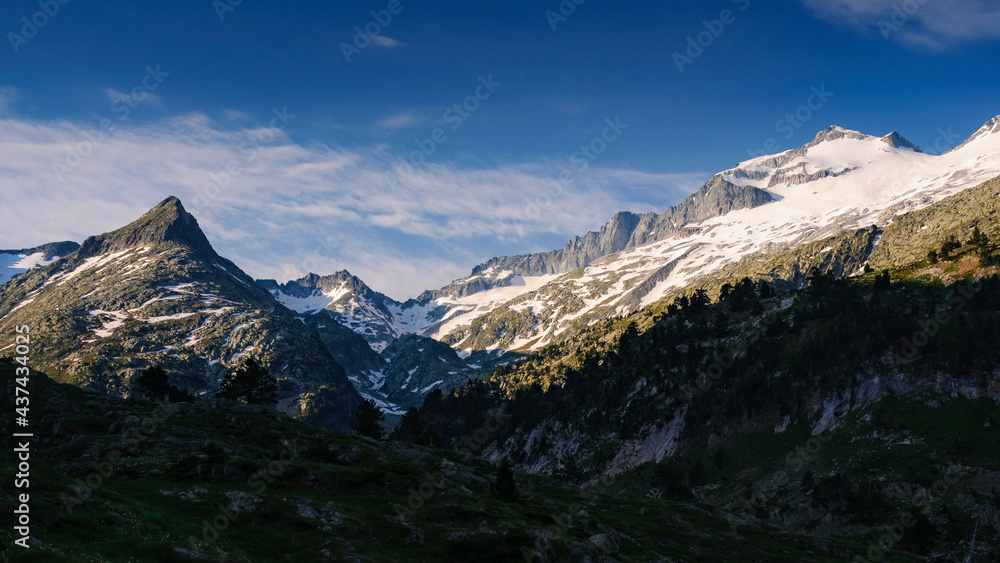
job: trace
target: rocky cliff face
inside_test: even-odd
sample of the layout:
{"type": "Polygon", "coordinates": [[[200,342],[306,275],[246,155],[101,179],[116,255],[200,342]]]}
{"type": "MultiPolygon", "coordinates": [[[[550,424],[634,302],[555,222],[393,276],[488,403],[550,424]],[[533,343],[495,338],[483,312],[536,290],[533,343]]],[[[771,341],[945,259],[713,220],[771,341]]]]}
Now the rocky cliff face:
{"type": "MultiPolygon", "coordinates": [[[[773,199],[766,191],[753,187],[738,186],[717,175],[710,180],[697,192],[686,198],[684,202],[661,213],[636,214],[628,212],[619,212],[599,232],[591,232],[572,240],[562,249],[546,253],[508,257],[495,258],[475,268],[472,275],[477,275],[489,271],[510,271],[523,276],[538,276],[567,273],[586,265],[602,257],[673,236],[687,224],[721,216],[735,210],[752,208],[769,203],[773,199]]],[[[437,297],[438,293],[446,294],[460,288],[450,286],[438,292],[424,294],[431,299],[437,297]]]]}
{"type": "Polygon", "coordinates": [[[345,429],[360,400],[341,367],[333,359],[318,336],[236,266],[216,253],[194,219],[176,198],[169,198],[132,224],[113,232],[87,239],[79,249],[50,265],[24,273],[0,288],[0,330],[13,334],[13,326],[27,325],[31,331],[33,364],[49,371],[58,380],[124,397],[136,394],[135,376],[152,365],[164,366],[174,384],[197,394],[215,394],[224,371],[248,356],[256,359],[279,379],[282,411],[334,428],[345,429]]]}

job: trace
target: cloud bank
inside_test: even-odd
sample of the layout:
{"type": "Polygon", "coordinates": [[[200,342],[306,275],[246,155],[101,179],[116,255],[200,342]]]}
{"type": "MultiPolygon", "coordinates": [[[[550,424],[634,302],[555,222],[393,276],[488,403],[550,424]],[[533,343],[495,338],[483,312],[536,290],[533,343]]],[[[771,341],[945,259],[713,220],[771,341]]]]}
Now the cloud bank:
{"type": "Polygon", "coordinates": [[[5,213],[0,229],[0,248],[20,248],[57,240],[75,240],[116,229],[170,195],[177,195],[197,218],[218,251],[255,276],[285,280],[312,272],[328,274],[345,268],[394,298],[406,298],[469,274],[470,268],[503,250],[521,252],[549,249],[554,236],[566,238],[600,226],[617,210],[661,210],[692,192],[707,178],[707,174],[647,174],[630,170],[595,168],[575,173],[574,182],[553,199],[547,196],[565,163],[545,162],[488,169],[470,169],[448,164],[426,164],[401,177],[389,174],[398,158],[381,148],[348,150],[324,145],[297,144],[282,131],[287,114],[276,110],[269,127],[233,128],[196,113],[141,125],[121,126],[106,120],[83,124],[64,121],[41,122],[14,117],[0,117],[0,207],[5,213]]]}

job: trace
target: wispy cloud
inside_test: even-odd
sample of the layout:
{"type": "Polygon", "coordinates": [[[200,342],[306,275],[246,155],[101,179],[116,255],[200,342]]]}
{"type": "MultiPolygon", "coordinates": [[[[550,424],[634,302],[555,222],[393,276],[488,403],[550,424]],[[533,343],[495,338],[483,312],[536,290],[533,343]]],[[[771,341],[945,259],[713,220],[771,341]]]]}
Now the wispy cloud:
{"type": "Polygon", "coordinates": [[[251,120],[251,116],[244,112],[236,110],[230,109],[225,109],[222,114],[225,121],[230,122],[243,122],[251,120]]]}
{"type": "Polygon", "coordinates": [[[405,111],[387,117],[378,121],[375,125],[376,130],[386,133],[393,133],[400,130],[418,127],[422,126],[427,120],[423,117],[411,111],[405,111]]]}
{"type": "Polygon", "coordinates": [[[105,94],[112,104],[125,104],[131,107],[142,105],[150,105],[163,108],[162,98],[146,90],[142,90],[136,93],[127,94],[111,88],[105,89],[105,94]]]}
{"type": "Polygon", "coordinates": [[[376,35],[371,37],[373,44],[379,47],[390,49],[393,48],[400,48],[408,45],[405,43],[389,37],[376,35]]]}
{"type": "Polygon", "coordinates": [[[7,117],[11,115],[13,111],[13,105],[21,99],[21,92],[16,88],[8,86],[0,87],[0,117],[7,117]]]}
{"type": "Polygon", "coordinates": [[[564,163],[537,163],[488,169],[470,169],[447,164],[429,164],[391,185],[386,178],[390,157],[376,148],[348,150],[321,145],[293,143],[285,134],[267,129],[233,129],[196,114],[122,127],[106,134],[84,161],[60,182],[52,169],[93,125],[61,121],[42,122],[13,118],[0,119],[0,208],[5,210],[6,247],[26,247],[55,240],[78,240],[125,225],[168,195],[177,195],[200,221],[219,252],[237,262],[253,276],[287,279],[313,271],[324,275],[345,268],[371,282],[372,286],[397,298],[413,297],[420,290],[443,286],[502,248],[524,251],[554,237],[566,238],[599,227],[618,209],[649,210],[664,208],[698,188],[706,174],[646,174],[630,170],[591,168],[540,214],[525,214],[526,207],[551,186],[564,163]]]}
{"type": "Polygon", "coordinates": [[[939,50],[952,48],[962,44],[983,41],[1000,40],[1000,8],[995,1],[979,0],[929,0],[925,2],[903,2],[899,0],[800,0],[818,16],[834,24],[846,26],[868,33],[879,34],[886,38],[912,48],[928,50],[939,50]]]}

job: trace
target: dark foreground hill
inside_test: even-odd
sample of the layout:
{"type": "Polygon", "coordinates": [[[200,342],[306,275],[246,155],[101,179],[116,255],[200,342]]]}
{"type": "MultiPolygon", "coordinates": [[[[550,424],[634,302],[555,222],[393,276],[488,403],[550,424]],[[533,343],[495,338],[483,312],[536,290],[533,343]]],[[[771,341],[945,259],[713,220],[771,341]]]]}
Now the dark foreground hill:
{"type": "MultiPolygon", "coordinates": [[[[514,496],[501,485],[497,469],[462,453],[360,439],[305,425],[275,411],[219,403],[165,404],[119,399],[54,382],[35,372],[28,383],[31,399],[30,510],[30,549],[14,546],[11,526],[3,531],[11,561],[79,562],[84,561],[361,561],[384,562],[441,561],[550,561],[839,561],[865,550],[860,543],[787,534],[757,523],[734,524],[738,519],[710,506],[593,489],[584,491],[555,479],[516,474],[514,496]]],[[[5,478],[0,493],[0,509],[9,516],[19,506],[11,480],[5,478]]],[[[4,404],[13,404],[14,364],[0,362],[4,404]]],[[[12,455],[3,457],[2,472],[8,477],[17,472],[12,455]]],[[[1,431],[6,438],[14,431],[11,417],[4,417],[1,431]]],[[[901,554],[890,554],[898,561],[916,560],[901,554]]]]}

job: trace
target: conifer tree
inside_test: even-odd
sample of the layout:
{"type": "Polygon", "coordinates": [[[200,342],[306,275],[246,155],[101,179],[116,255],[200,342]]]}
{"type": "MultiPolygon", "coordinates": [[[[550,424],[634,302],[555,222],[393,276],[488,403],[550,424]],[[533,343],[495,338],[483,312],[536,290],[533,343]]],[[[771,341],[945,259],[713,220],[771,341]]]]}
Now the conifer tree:
{"type": "Polygon", "coordinates": [[[268,405],[277,403],[278,381],[252,359],[247,359],[236,368],[227,372],[220,387],[219,397],[247,404],[268,405]]]}

